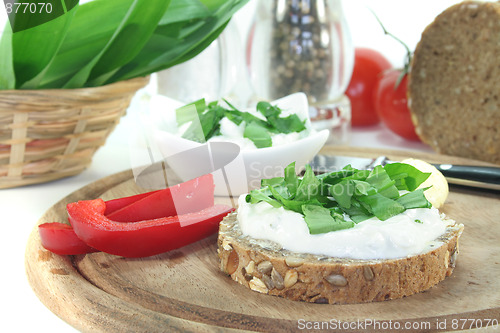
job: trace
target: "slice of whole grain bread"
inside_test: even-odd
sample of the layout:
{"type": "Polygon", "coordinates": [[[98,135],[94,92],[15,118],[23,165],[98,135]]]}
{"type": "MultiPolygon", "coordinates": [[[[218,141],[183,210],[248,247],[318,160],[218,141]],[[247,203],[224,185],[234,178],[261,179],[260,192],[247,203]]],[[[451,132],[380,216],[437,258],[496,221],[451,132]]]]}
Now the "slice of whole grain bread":
{"type": "Polygon", "coordinates": [[[458,253],[458,240],[463,230],[463,225],[454,224],[452,220],[444,234],[430,244],[422,254],[398,259],[388,259],[366,260],[338,258],[291,252],[283,249],[274,242],[254,239],[242,234],[237,219],[237,213],[231,213],[220,223],[218,239],[218,255],[220,259],[220,269],[240,284],[261,293],[283,297],[292,300],[319,303],[341,304],[380,301],[399,298],[427,290],[453,273],[458,253]]]}
{"type": "Polygon", "coordinates": [[[408,87],[408,102],[417,133],[423,141],[440,153],[476,159],[500,164],[500,2],[464,1],[445,10],[425,29],[415,50],[411,66],[408,87]]]}

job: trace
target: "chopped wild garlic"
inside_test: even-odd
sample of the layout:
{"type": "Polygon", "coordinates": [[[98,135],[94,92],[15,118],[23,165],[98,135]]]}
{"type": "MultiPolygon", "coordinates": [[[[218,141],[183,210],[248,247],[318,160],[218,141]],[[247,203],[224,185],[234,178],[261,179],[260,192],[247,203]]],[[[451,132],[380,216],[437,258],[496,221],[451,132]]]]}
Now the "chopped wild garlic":
{"type": "Polygon", "coordinates": [[[378,166],[371,170],[360,170],[353,168],[349,165],[339,171],[315,175],[310,166],[306,165],[305,172],[302,178],[297,177],[295,170],[295,162],[285,168],[283,177],[262,180],[262,185],[261,189],[252,190],[246,197],[246,202],[255,203],[264,201],[275,207],[281,207],[303,214],[311,234],[316,234],[351,228],[357,223],[373,217],[384,220],[399,214],[408,209],[417,208],[430,208],[431,205],[424,195],[424,189],[416,188],[429,177],[430,173],[425,173],[408,164],[400,163],[392,163],[385,166],[378,166]],[[406,191],[405,195],[399,192],[406,191]]]}
{"type": "Polygon", "coordinates": [[[301,132],[306,129],[304,120],[303,122],[295,113],[286,117],[281,117],[282,110],[276,106],[274,106],[267,102],[259,102],[256,107],[257,111],[266,119],[262,119],[248,112],[244,112],[237,109],[227,101],[225,101],[229,108],[222,107],[217,101],[206,104],[205,99],[201,99],[176,110],[177,125],[179,126],[191,121],[191,123],[182,136],[187,139],[199,142],[203,142],[207,141],[214,136],[220,135],[220,121],[225,117],[237,125],[245,121],[244,137],[249,139],[254,143],[257,148],[272,147],[272,135],[280,133],[286,134],[294,132],[301,132]],[[199,118],[199,123],[194,121],[195,118],[199,118]],[[199,129],[200,123],[203,134],[199,129]]]}

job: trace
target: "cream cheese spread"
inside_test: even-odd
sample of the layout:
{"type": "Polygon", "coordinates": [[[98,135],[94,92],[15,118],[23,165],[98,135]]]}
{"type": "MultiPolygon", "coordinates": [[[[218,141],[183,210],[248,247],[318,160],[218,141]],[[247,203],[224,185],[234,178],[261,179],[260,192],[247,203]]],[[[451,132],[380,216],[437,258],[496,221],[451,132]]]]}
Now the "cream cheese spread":
{"type": "Polygon", "coordinates": [[[245,199],[246,195],[239,196],[237,217],[242,233],[255,239],[263,239],[272,241],[281,245],[284,249],[300,253],[307,253],[341,258],[362,259],[389,259],[402,258],[422,253],[440,236],[444,234],[448,225],[453,222],[447,223],[437,208],[429,208],[408,209],[403,213],[383,221],[376,218],[372,218],[356,224],[353,228],[321,234],[311,235],[302,214],[293,211],[287,210],[282,207],[276,208],[265,202],[254,204],[247,203],[245,199]]]}

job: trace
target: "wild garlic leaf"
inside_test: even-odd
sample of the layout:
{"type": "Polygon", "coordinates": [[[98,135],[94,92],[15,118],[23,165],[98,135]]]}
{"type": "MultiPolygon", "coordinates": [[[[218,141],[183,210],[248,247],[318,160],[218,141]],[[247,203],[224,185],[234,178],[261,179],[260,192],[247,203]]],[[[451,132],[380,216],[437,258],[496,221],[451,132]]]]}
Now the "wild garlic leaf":
{"type": "Polygon", "coordinates": [[[319,206],[311,205],[305,205],[301,208],[304,214],[304,219],[309,229],[310,234],[317,234],[326,233],[334,230],[335,220],[330,214],[330,210],[319,206]]]}
{"type": "Polygon", "coordinates": [[[77,72],[91,61],[106,45],[119,25],[131,5],[133,0],[123,0],[118,3],[116,1],[100,0],[96,0],[80,5],[72,21],[66,36],[60,48],[41,81],[39,87],[44,89],[51,88],[61,88],[77,72]]]}
{"type": "MultiPolygon", "coordinates": [[[[193,104],[197,107],[198,113],[205,137],[205,140],[209,140],[212,136],[220,134],[220,120],[225,117],[238,126],[245,122],[244,137],[250,139],[258,149],[272,146],[272,142],[271,133],[289,133],[294,130],[302,131],[304,129],[303,122],[299,121],[300,126],[290,125],[286,124],[281,128],[275,127],[271,121],[262,119],[248,112],[243,112],[237,109],[229,102],[225,101],[230,109],[225,108],[216,102],[212,102],[207,105],[204,100],[200,100],[182,107],[177,110],[177,121],[179,126],[189,121],[194,121],[193,117],[194,113],[190,113],[188,107],[193,104]],[[219,122],[212,122],[215,118],[219,122]],[[187,114],[183,115],[184,111],[187,114]]],[[[260,102],[257,107],[261,109],[261,112],[269,117],[273,117],[277,116],[281,113],[280,109],[265,102],[260,102]],[[264,111],[262,105],[265,105],[264,111]]],[[[184,135],[186,138],[198,136],[188,132],[197,128],[192,126],[184,135]]],[[[284,120],[286,123],[288,118],[293,119],[289,117],[284,120]]],[[[282,119],[278,117],[277,120],[282,119]]]]}
{"type": "Polygon", "coordinates": [[[353,221],[347,221],[342,218],[334,217],[335,221],[335,225],[334,226],[333,231],[342,230],[352,228],[356,225],[355,224],[353,221]]]}
{"type": "MultiPolygon", "coordinates": [[[[52,63],[66,36],[76,12],[78,9],[78,4],[70,10],[55,19],[29,29],[16,32],[12,36],[12,46],[13,62],[16,79],[16,89],[36,89],[44,74],[52,63]]],[[[29,20],[31,16],[27,15],[21,15],[15,19],[29,20]]]]}
{"type": "Polygon", "coordinates": [[[300,132],[306,129],[305,122],[301,121],[295,113],[286,117],[280,117],[274,116],[267,118],[269,123],[273,125],[273,127],[277,129],[277,132],[287,134],[295,132],[300,132]]]}
{"type": "Polygon", "coordinates": [[[131,61],[120,69],[108,82],[118,81],[145,75],[162,70],[191,59],[200,53],[214,41],[224,29],[233,14],[249,1],[247,0],[227,0],[223,1],[205,0],[196,1],[206,9],[206,16],[200,16],[201,7],[197,7],[197,13],[193,16],[189,9],[193,7],[193,1],[177,0],[172,0],[171,5],[181,6],[174,11],[166,11],[160,22],[167,23],[158,27],[139,54],[131,61]],[[181,21],[182,26],[175,37],[171,37],[169,26],[173,24],[178,26],[181,21]],[[196,30],[191,30],[194,25],[198,26],[196,30]],[[196,25],[201,20],[204,25],[196,25]]]}
{"type": "Polygon", "coordinates": [[[174,23],[181,22],[188,20],[196,20],[201,19],[207,17],[210,13],[209,9],[199,0],[185,0],[179,1],[173,0],[170,5],[168,9],[168,13],[165,13],[159,23],[159,25],[166,25],[174,23]]]}
{"type": "Polygon", "coordinates": [[[295,200],[299,201],[303,201],[310,200],[315,197],[321,195],[321,182],[315,175],[310,165],[305,165],[305,172],[303,178],[299,182],[296,193],[295,200]]]}
{"type": "Polygon", "coordinates": [[[380,165],[375,167],[365,181],[372,185],[378,192],[388,198],[393,199],[399,197],[399,191],[395,185],[395,181],[391,179],[385,170],[383,166],[380,165]]]}
{"type": "Polygon", "coordinates": [[[250,122],[252,123],[247,124],[244,131],[243,136],[249,139],[254,143],[257,148],[264,148],[272,146],[272,139],[269,133],[266,128],[259,124],[255,122],[250,122]]]}
{"type": "Polygon", "coordinates": [[[424,194],[425,189],[417,189],[417,190],[405,194],[396,200],[399,204],[403,205],[406,209],[419,208],[428,208],[432,207],[432,205],[426,198],[424,194]]]}
{"type": "Polygon", "coordinates": [[[389,176],[393,179],[403,179],[404,181],[399,184],[398,189],[403,190],[413,191],[419,187],[430,175],[431,173],[422,172],[413,166],[408,164],[402,163],[388,163],[384,168],[389,176]]]}
{"type": "Polygon", "coordinates": [[[350,218],[350,219],[356,223],[359,223],[373,217],[373,214],[368,211],[360,202],[355,199],[354,198],[351,204],[351,207],[347,209],[343,209],[344,213],[346,213],[350,218]]]}
{"type": "Polygon", "coordinates": [[[353,169],[345,169],[345,168],[342,170],[328,173],[324,173],[317,176],[318,178],[322,180],[322,182],[332,185],[342,180],[343,179],[353,175],[358,172],[357,170],[353,169]]]}
{"type": "Polygon", "coordinates": [[[282,207],[282,203],[279,202],[279,201],[272,198],[271,197],[272,194],[268,187],[265,188],[252,190],[246,197],[246,202],[248,202],[252,204],[254,204],[258,203],[262,201],[266,202],[275,208],[277,208],[282,207]]]}
{"type": "Polygon", "coordinates": [[[369,211],[376,217],[383,221],[389,218],[399,214],[405,211],[405,207],[401,204],[379,193],[367,196],[362,196],[357,198],[360,202],[365,204],[369,207],[369,211]]]}
{"type": "Polygon", "coordinates": [[[318,234],[345,229],[352,228],[355,224],[351,221],[345,221],[342,219],[337,217],[333,217],[330,210],[326,208],[319,206],[306,204],[308,205],[303,205],[302,210],[304,215],[304,219],[309,229],[310,234],[318,234]]]}
{"type": "Polygon", "coordinates": [[[305,122],[300,120],[298,116],[295,114],[290,115],[286,117],[280,117],[282,110],[276,106],[272,105],[267,102],[259,102],[256,108],[267,120],[270,123],[277,133],[284,133],[286,134],[294,132],[300,132],[306,129],[305,122]]]}
{"type": "Polygon", "coordinates": [[[271,105],[271,103],[263,101],[261,101],[257,103],[256,108],[265,118],[268,118],[272,116],[278,116],[282,112],[281,111],[278,107],[271,105]]]}
{"type": "Polygon", "coordinates": [[[372,185],[365,181],[357,180],[351,180],[353,179],[349,180],[353,183],[354,187],[354,195],[358,196],[365,195],[371,195],[376,193],[376,190],[372,185]]]}
{"type": "Polygon", "coordinates": [[[403,177],[404,172],[397,172],[394,180],[385,171],[383,166],[377,167],[375,171],[358,170],[348,166],[343,170],[325,175],[316,176],[309,165],[306,165],[304,176],[298,179],[295,174],[295,164],[292,163],[285,168],[285,177],[278,177],[262,181],[262,184],[268,186],[258,192],[252,191],[247,197],[247,202],[256,202],[265,201],[270,203],[274,206],[278,206],[303,214],[309,229],[311,233],[319,233],[350,228],[358,223],[374,217],[384,221],[411,208],[430,208],[431,204],[426,199],[424,193],[425,189],[419,189],[400,196],[394,194],[396,179],[403,181],[409,178],[421,179],[425,178],[425,173],[412,171],[403,177]],[[296,177],[298,185],[294,194],[295,182],[296,177]],[[345,213],[350,219],[344,218],[345,213]]]}
{"type": "Polygon", "coordinates": [[[175,110],[176,114],[176,120],[178,127],[186,123],[193,121],[205,110],[206,106],[205,99],[201,99],[183,106],[175,110]]]}
{"type": "Polygon", "coordinates": [[[12,46],[12,30],[9,23],[6,23],[5,29],[0,37],[0,90],[6,90],[15,89],[15,75],[13,63],[12,46]]]}
{"type": "Polygon", "coordinates": [[[348,180],[344,180],[330,187],[329,194],[337,201],[341,208],[348,209],[351,207],[351,200],[355,190],[355,185],[352,181],[348,180]]]}
{"type": "Polygon", "coordinates": [[[200,122],[202,127],[203,133],[205,140],[207,140],[214,136],[216,134],[217,134],[220,129],[220,121],[222,117],[219,112],[205,112],[199,116],[200,122]]]}
{"type": "Polygon", "coordinates": [[[89,86],[96,86],[104,84],[114,73],[132,60],[142,49],[156,29],[160,20],[170,4],[170,0],[140,0],[133,3],[126,17],[113,36],[111,42],[92,68],[88,78],[89,86]]]}
{"type": "Polygon", "coordinates": [[[225,112],[225,116],[233,122],[238,125],[240,125],[243,121],[247,123],[247,124],[255,122],[256,123],[261,126],[265,128],[269,128],[269,124],[266,123],[266,121],[259,118],[247,112],[243,112],[238,110],[226,110],[225,112]]]}
{"type": "Polygon", "coordinates": [[[261,185],[262,187],[273,186],[278,186],[283,185],[285,178],[283,177],[276,177],[274,178],[266,179],[262,179],[261,181],[261,185]]]}
{"type": "Polygon", "coordinates": [[[345,177],[352,180],[355,180],[366,181],[366,179],[371,173],[371,171],[369,170],[356,170],[352,175],[345,177]]]}
{"type": "Polygon", "coordinates": [[[299,183],[299,180],[296,174],[295,167],[295,162],[293,162],[286,167],[284,171],[284,176],[285,174],[284,181],[289,192],[292,198],[296,196],[299,183]]]}
{"type": "MultiPolygon", "coordinates": [[[[4,76],[12,73],[7,66],[11,62],[16,80],[8,79],[9,86],[0,81],[0,89],[10,88],[15,81],[15,88],[29,89],[56,88],[78,88],[102,85],[151,74],[189,60],[207,48],[224,30],[233,14],[249,0],[95,0],[78,6],[78,0],[66,0],[61,4],[66,4],[67,13],[41,25],[16,33],[12,40],[13,50],[9,50],[2,42],[0,46],[0,70],[4,76]],[[14,55],[9,61],[9,53],[14,55]]],[[[21,16],[15,20],[21,25],[25,23],[21,16]]]]}

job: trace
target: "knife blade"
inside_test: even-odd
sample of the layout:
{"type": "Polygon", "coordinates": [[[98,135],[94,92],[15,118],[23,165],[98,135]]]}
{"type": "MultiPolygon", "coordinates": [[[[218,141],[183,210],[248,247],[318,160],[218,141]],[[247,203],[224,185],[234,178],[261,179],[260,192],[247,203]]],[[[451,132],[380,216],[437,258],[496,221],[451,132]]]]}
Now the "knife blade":
{"type": "MultiPolygon", "coordinates": [[[[500,167],[496,167],[472,165],[458,165],[445,163],[441,164],[431,164],[435,167],[442,173],[450,184],[460,185],[470,187],[496,190],[500,190],[500,167]]],[[[323,155],[319,154],[314,157],[310,164],[313,170],[317,172],[327,172],[338,171],[348,164],[357,169],[370,169],[379,164],[395,163],[382,155],[376,158],[365,158],[346,156],[337,156],[323,155]]]]}

